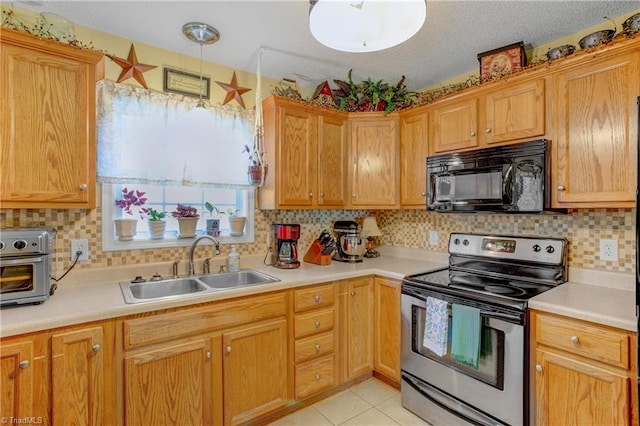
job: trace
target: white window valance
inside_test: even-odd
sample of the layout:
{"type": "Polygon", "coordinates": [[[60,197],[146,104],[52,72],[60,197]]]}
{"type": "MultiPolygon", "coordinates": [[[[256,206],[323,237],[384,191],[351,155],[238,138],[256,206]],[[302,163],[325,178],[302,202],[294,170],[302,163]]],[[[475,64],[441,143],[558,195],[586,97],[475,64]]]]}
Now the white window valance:
{"type": "Polygon", "coordinates": [[[102,81],[97,84],[98,126],[98,181],[105,183],[135,183],[165,185],[191,185],[234,188],[249,188],[247,177],[248,155],[243,152],[245,145],[251,147],[253,143],[255,111],[220,105],[195,108],[198,99],[174,94],[166,94],[108,81],[102,81]]]}

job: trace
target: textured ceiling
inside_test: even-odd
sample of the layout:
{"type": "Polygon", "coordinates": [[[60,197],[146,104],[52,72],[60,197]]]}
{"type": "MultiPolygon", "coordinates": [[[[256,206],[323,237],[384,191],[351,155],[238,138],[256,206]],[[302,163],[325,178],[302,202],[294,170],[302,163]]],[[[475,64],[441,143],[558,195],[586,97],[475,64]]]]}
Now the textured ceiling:
{"type": "Polygon", "coordinates": [[[417,90],[474,70],[478,67],[477,53],[522,41],[529,47],[539,46],[597,24],[602,24],[604,16],[617,17],[630,15],[640,9],[640,0],[626,1],[567,1],[527,1],[523,0],[497,1],[427,0],[427,21],[417,35],[399,46],[379,52],[353,54],[334,51],[318,43],[310,33],[307,25],[309,4],[308,0],[272,1],[217,0],[201,1],[66,1],[32,0],[15,2],[16,6],[39,12],[55,12],[78,24],[158,47],[200,58],[200,46],[186,39],[181,30],[183,24],[192,21],[204,22],[218,28],[222,38],[215,44],[204,46],[203,53],[205,60],[252,72],[256,72],[258,52],[262,51],[262,73],[277,80],[287,77],[297,80],[301,86],[312,87],[325,80],[346,79],[348,70],[353,68],[353,80],[358,81],[369,78],[395,84],[403,74],[409,90],[417,90]]]}

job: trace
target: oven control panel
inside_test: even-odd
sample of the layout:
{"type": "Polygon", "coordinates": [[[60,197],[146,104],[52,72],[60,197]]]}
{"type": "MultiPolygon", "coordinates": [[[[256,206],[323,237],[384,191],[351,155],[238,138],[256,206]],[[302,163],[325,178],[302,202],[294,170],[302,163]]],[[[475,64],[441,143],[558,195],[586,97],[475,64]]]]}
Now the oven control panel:
{"type": "Polygon", "coordinates": [[[451,233],[449,244],[449,254],[480,256],[491,258],[536,262],[557,265],[564,264],[567,241],[565,239],[547,238],[502,236],[471,234],[451,233]]]}

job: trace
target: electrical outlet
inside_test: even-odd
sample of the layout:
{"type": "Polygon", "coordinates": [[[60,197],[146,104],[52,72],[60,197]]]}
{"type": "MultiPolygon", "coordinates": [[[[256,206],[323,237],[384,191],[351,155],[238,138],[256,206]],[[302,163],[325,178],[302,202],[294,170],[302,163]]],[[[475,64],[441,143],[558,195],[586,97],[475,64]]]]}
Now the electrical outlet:
{"type": "Polygon", "coordinates": [[[273,233],[269,231],[266,235],[266,241],[267,247],[271,247],[273,242],[272,240],[273,236],[273,233]]]}
{"type": "Polygon", "coordinates": [[[439,240],[439,234],[437,230],[430,230],[428,233],[428,238],[429,244],[433,246],[438,244],[439,240]]]}
{"type": "Polygon", "coordinates": [[[82,261],[89,261],[89,245],[87,239],[71,239],[71,247],[70,254],[71,260],[75,261],[77,254],[80,250],[82,253],[77,260],[82,261]]]}
{"type": "Polygon", "coordinates": [[[618,262],[618,240],[612,239],[600,239],[600,260],[618,262]]]}

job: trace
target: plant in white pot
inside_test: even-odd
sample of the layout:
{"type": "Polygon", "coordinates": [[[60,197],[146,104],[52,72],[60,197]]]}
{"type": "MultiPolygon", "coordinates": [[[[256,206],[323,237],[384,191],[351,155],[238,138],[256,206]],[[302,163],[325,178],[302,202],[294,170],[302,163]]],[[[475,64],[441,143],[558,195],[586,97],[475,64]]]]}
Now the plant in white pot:
{"type": "MultiPolygon", "coordinates": [[[[129,191],[125,186],[122,191],[122,198],[115,201],[115,205],[122,209],[123,215],[133,216],[137,212],[141,219],[149,210],[142,207],[148,199],[144,198],[145,192],[138,191],[133,189],[129,191]]],[[[114,219],[115,231],[119,241],[132,241],[136,233],[137,223],[137,219],[129,218],[114,219]]]]}
{"type": "Polygon", "coordinates": [[[171,212],[171,215],[178,220],[179,228],[179,234],[178,238],[191,238],[195,237],[197,224],[200,216],[199,215],[196,208],[189,205],[185,205],[178,203],[175,211],[171,212]]]}
{"type": "Polygon", "coordinates": [[[149,239],[164,239],[165,235],[166,225],[166,221],[162,219],[166,217],[166,212],[159,212],[153,208],[149,208],[147,213],[148,219],[148,223],[149,239]]]}
{"type": "Polygon", "coordinates": [[[244,229],[246,221],[246,216],[238,216],[239,209],[234,210],[228,209],[226,213],[229,217],[230,233],[231,236],[242,236],[244,233],[244,229]]]}

